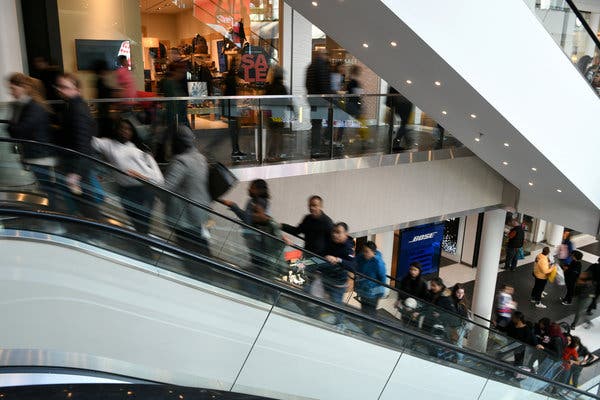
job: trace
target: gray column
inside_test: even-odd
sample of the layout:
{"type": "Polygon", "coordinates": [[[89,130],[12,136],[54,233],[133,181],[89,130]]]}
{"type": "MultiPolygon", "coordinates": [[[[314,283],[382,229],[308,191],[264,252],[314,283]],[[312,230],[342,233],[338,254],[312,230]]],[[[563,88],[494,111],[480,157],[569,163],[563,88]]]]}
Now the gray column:
{"type": "Polygon", "coordinates": [[[546,232],[546,240],[549,246],[557,246],[561,244],[563,237],[564,227],[560,225],[554,224],[548,222],[546,232]]]}
{"type": "MultiPolygon", "coordinates": [[[[491,319],[500,260],[500,255],[502,244],[506,214],[506,210],[493,210],[485,213],[484,217],[475,284],[472,305],[472,312],[488,320],[491,319]]],[[[484,329],[476,327],[469,336],[469,347],[485,352],[488,338],[488,332],[484,329]]],[[[477,322],[486,326],[490,326],[486,321],[475,318],[477,322]]]]}

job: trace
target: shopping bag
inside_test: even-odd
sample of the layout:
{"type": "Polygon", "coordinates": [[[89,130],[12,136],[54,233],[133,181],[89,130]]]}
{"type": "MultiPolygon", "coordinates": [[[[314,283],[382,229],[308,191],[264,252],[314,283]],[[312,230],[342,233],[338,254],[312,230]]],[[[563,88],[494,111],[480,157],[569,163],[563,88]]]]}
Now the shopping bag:
{"type": "Polygon", "coordinates": [[[234,186],[237,181],[237,179],[233,173],[226,167],[222,164],[218,162],[214,162],[209,165],[209,192],[213,201],[219,198],[234,186]]]}
{"type": "Polygon", "coordinates": [[[548,275],[548,280],[550,283],[554,283],[557,273],[557,268],[554,268],[548,275]]]}
{"type": "Polygon", "coordinates": [[[558,266],[556,266],[555,271],[556,271],[556,275],[555,282],[558,286],[565,286],[565,279],[564,272],[562,268],[558,266]]]}

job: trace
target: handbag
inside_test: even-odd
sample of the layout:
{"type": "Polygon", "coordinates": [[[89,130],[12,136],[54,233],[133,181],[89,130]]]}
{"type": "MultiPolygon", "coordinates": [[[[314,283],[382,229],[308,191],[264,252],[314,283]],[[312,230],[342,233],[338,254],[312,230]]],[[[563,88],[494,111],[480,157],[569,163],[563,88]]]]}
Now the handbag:
{"type": "Polygon", "coordinates": [[[555,282],[558,286],[563,286],[566,284],[565,279],[564,273],[563,269],[558,266],[556,266],[555,269],[556,273],[555,282]]]}
{"type": "Polygon", "coordinates": [[[214,200],[219,198],[233,187],[236,183],[237,179],[233,173],[229,169],[219,162],[210,163],[209,165],[208,187],[210,196],[214,200]]]}
{"type": "Polygon", "coordinates": [[[550,283],[554,283],[555,280],[557,275],[557,269],[556,267],[548,274],[547,278],[550,283]]]}

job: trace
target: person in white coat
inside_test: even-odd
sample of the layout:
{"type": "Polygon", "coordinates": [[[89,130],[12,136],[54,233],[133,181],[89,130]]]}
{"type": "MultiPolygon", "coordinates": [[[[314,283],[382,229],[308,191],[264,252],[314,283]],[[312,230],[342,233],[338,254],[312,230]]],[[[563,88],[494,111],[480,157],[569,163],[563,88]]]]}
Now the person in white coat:
{"type": "Polygon", "coordinates": [[[137,139],[133,125],[128,120],[120,120],[117,139],[92,137],[92,145],[93,149],[103,155],[108,161],[124,173],[115,175],[118,186],[118,191],[123,209],[129,218],[135,230],[139,233],[148,234],[150,227],[150,220],[156,194],[154,188],[134,178],[143,179],[161,186],[164,182],[164,178],[157,164],[152,155],[143,151],[134,143],[137,139]]]}

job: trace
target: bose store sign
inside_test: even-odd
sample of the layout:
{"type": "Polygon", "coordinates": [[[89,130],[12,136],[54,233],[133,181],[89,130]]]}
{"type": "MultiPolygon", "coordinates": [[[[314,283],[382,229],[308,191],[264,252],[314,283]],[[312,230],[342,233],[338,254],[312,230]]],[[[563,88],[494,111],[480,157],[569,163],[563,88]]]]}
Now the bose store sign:
{"type": "Polygon", "coordinates": [[[396,270],[396,278],[400,279],[407,274],[410,263],[417,261],[422,264],[422,275],[436,274],[439,269],[439,262],[441,254],[441,244],[444,234],[445,223],[441,222],[440,223],[430,224],[409,228],[401,231],[400,236],[397,267],[396,270]]]}

